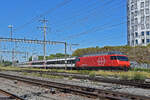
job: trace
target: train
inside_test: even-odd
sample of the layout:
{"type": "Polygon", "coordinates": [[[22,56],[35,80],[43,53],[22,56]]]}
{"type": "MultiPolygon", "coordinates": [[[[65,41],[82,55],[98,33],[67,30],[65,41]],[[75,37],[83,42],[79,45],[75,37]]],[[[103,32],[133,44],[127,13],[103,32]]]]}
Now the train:
{"type": "Polygon", "coordinates": [[[43,68],[41,67],[45,68],[43,67],[50,68],[60,68],[64,69],[62,68],[73,69],[87,69],[85,70],[94,69],[121,69],[126,70],[130,69],[130,61],[128,59],[127,55],[124,54],[120,52],[116,52],[112,51],[114,52],[102,52],[94,54],[89,54],[77,57],[64,58],[58,59],[43,60],[37,61],[33,61],[27,62],[20,64],[22,67],[38,67],[43,68]]]}

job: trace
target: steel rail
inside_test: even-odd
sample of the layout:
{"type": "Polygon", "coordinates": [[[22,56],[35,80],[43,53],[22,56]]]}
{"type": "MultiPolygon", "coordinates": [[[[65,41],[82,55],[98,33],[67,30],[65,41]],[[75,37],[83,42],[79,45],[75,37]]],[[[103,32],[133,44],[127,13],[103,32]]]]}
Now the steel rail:
{"type": "Polygon", "coordinates": [[[150,100],[150,97],[136,95],[125,93],[116,92],[112,91],[105,90],[93,88],[80,86],[68,84],[61,83],[48,81],[36,79],[30,78],[28,78],[17,76],[5,74],[0,73],[0,77],[1,77],[9,79],[21,81],[26,82],[32,84],[39,85],[44,87],[48,87],[49,89],[49,87],[56,88],[63,91],[77,94],[81,95],[85,95],[89,97],[99,98],[103,98],[111,100],[150,100]]]}
{"type": "Polygon", "coordinates": [[[59,76],[70,77],[80,79],[87,79],[93,81],[102,82],[107,83],[118,84],[122,85],[133,86],[139,88],[150,89],[150,83],[146,83],[145,81],[129,80],[122,80],[116,79],[104,78],[97,76],[93,77],[89,77],[89,75],[76,74],[64,73],[60,72],[56,72],[44,71],[46,72],[42,71],[37,71],[26,70],[22,71],[16,71],[19,72],[30,72],[30,73],[34,72],[42,74],[52,75],[55,76],[59,76]]]}
{"type": "Polygon", "coordinates": [[[12,99],[21,100],[25,100],[25,99],[18,96],[9,92],[3,91],[5,90],[0,89],[0,93],[1,93],[5,95],[9,97],[6,99],[10,99],[8,100],[12,99]]]}

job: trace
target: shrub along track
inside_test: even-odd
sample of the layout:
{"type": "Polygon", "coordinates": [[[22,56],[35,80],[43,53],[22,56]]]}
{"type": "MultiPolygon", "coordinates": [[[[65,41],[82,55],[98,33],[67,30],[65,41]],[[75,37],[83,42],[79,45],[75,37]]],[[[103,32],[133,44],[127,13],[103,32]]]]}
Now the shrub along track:
{"type": "Polygon", "coordinates": [[[143,81],[139,80],[124,80],[114,79],[108,78],[104,78],[97,76],[92,76],[92,77],[88,75],[76,74],[66,73],[62,72],[58,72],[44,71],[34,71],[28,70],[20,71],[16,70],[16,72],[21,72],[34,73],[38,73],[42,75],[43,74],[51,75],[55,76],[59,76],[70,77],[78,79],[87,79],[93,81],[108,83],[117,84],[123,85],[132,86],[139,88],[150,89],[150,82],[143,81]]]}
{"type": "Polygon", "coordinates": [[[8,92],[1,89],[0,88],[0,93],[1,95],[5,95],[5,97],[0,97],[0,100],[10,100],[12,99],[15,100],[13,99],[18,100],[26,100],[14,94],[8,92]]]}
{"type": "Polygon", "coordinates": [[[86,87],[74,85],[61,83],[48,81],[36,79],[30,78],[28,78],[17,76],[5,74],[0,73],[0,77],[9,79],[14,80],[16,80],[32,84],[48,88],[55,88],[59,90],[60,91],[64,92],[73,93],[84,96],[94,98],[99,98],[103,100],[131,100],[150,100],[150,97],[141,96],[129,94],[127,93],[123,93],[111,91],[108,91],[100,89],[86,87]]]}

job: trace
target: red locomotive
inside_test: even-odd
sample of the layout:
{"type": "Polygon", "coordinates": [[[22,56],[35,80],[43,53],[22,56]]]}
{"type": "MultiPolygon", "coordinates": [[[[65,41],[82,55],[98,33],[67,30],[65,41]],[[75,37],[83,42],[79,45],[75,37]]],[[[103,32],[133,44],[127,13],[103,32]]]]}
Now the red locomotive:
{"type": "Polygon", "coordinates": [[[130,63],[126,55],[123,54],[119,52],[104,52],[106,53],[101,53],[97,54],[87,55],[82,57],[78,57],[76,63],[76,67],[80,69],[82,68],[83,69],[121,69],[128,70],[130,67],[130,63]]]}

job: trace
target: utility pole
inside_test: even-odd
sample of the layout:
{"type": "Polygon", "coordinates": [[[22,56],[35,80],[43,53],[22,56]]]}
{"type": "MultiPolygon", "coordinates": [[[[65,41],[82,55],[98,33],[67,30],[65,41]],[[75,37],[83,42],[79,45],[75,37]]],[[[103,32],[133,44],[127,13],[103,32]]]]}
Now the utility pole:
{"type": "Polygon", "coordinates": [[[65,70],[67,70],[67,45],[70,45],[70,47],[74,46],[78,46],[80,44],[67,44],[67,42],[64,42],[65,50],[65,70]]]}
{"type": "Polygon", "coordinates": [[[64,45],[65,43],[65,70],[67,70],[67,43],[65,41],[64,45]]]}
{"type": "MultiPolygon", "coordinates": [[[[2,56],[0,52],[0,64],[2,64],[2,56]]],[[[0,42],[0,51],[1,49],[1,40],[0,42]]]]}
{"type": "MultiPolygon", "coordinates": [[[[10,37],[12,40],[13,30],[13,25],[8,25],[8,28],[10,28],[10,37]]],[[[15,61],[14,63],[15,54],[14,56],[15,49],[13,47],[12,54],[12,66],[14,66],[15,61]]]]}
{"type": "Polygon", "coordinates": [[[44,35],[44,43],[43,47],[44,57],[44,61],[46,61],[46,31],[47,27],[46,22],[47,24],[48,20],[44,18],[45,19],[40,20],[40,22],[41,22],[45,25],[43,27],[39,27],[43,29],[44,35]]]}
{"type": "Polygon", "coordinates": [[[13,47],[12,54],[12,66],[16,65],[15,64],[15,58],[14,60],[15,56],[14,58],[15,54],[15,51],[13,47]]]}
{"type": "Polygon", "coordinates": [[[12,40],[12,35],[13,29],[13,25],[8,25],[8,28],[10,28],[10,37],[12,40]]]}

